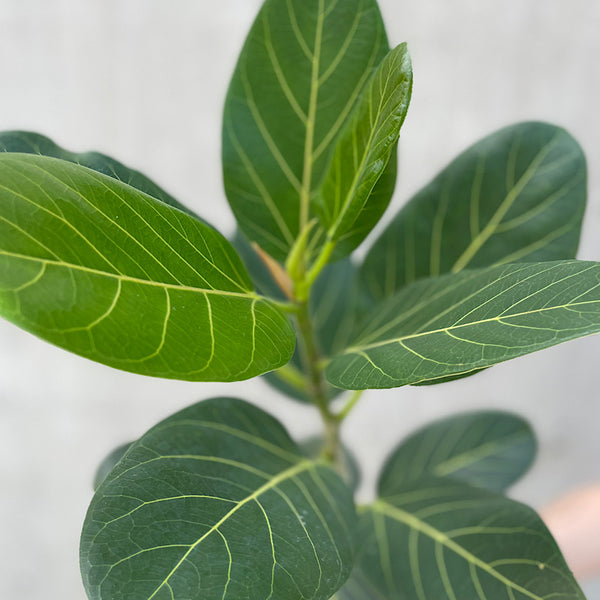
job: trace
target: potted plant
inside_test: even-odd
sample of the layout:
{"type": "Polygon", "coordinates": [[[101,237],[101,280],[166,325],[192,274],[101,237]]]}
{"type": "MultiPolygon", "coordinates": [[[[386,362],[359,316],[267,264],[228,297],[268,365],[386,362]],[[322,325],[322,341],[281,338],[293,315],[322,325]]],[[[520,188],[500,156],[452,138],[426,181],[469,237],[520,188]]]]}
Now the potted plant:
{"type": "Polygon", "coordinates": [[[511,414],[492,412],[461,415],[420,430],[396,448],[381,471],[377,500],[354,509],[352,459],[340,444],[340,427],[366,389],[438,384],[471,375],[500,362],[600,330],[599,265],[575,260],[586,193],[585,159],[575,140],[560,127],[537,122],[515,124],[488,136],[463,153],[402,209],[359,261],[349,257],[375,225],[390,201],[396,174],[395,148],[412,93],[412,67],[405,43],[390,50],[376,1],[266,0],[247,39],[229,89],[222,130],[225,190],[241,230],[232,243],[145,176],[104,155],[70,153],[39,134],[7,131],[0,139],[6,154],[0,155],[0,314],[50,342],[107,365],[143,375],[192,381],[237,381],[263,374],[286,394],[315,405],[325,424],[321,438],[299,447],[271,416],[242,400],[225,397],[208,399],[169,417],[109,459],[83,526],[81,568],[89,598],[384,598],[543,597],[551,593],[579,599],[583,596],[543,523],[532,510],[505,497],[501,492],[528,468],[536,445],[527,424],[511,414]],[[355,390],[340,402],[332,403],[342,390],[355,390]]]}

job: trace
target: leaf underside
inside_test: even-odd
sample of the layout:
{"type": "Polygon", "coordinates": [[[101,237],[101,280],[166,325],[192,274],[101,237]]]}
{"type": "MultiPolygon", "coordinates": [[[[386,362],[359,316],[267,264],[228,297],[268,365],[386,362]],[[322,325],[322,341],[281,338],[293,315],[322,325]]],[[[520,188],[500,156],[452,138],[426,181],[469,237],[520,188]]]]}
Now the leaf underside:
{"type": "Polygon", "coordinates": [[[90,600],[124,599],[131,600],[275,600],[328,599],[346,579],[352,566],[354,513],[351,495],[334,471],[324,464],[304,458],[279,423],[264,412],[238,399],[214,398],[184,410],[158,424],[135,443],[97,491],[89,509],[83,529],[80,556],[84,583],[90,600]]]}
{"type": "Polygon", "coordinates": [[[362,331],[344,352],[334,357],[326,371],[328,380],[334,385],[347,389],[389,388],[466,373],[557,344],[600,331],[600,264],[580,261],[558,261],[554,262],[513,264],[471,271],[420,281],[406,287],[374,310],[362,331]]]}
{"type": "Polygon", "coordinates": [[[197,381],[229,381],[249,378],[285,364],[293,352],[295,336],[285,316],[269,302],[255,294],[241,261],[229,243],[213,229],[182,212],[152,198],[127,185],[86,168],[64,161],[40,156],[0,153],[0,314],[17,325],[54,344],[103,364],[140,374],[197,381]]]}
{"type": "Polygon", "coordinates": [[[585,158],[579,145],[564,129],[544,123],[524,122],[499,130],[473,145],[443,170],[434,180],[415,195],[390,223],[368,252],[361,270],[361,282],[375,300],[380,300],[418,279],[438,276],[446,273],[507,263],[547,261],[575,258],[586,201],[587,172],[585,158]]]}
{"type": "Polygon", "coordinates": [[[536,441],[529,424],[516,415],[495,411],[482,411],[461,414],[430,423],[408,437],[389,455],[380,477],[378,489],[380,496],[392,496],[409,482],[430,476],[439,477],[451,477],[472,485],[500,493],[521,477],[530,467],[536,452],[536,441]]]}
{"type": "Polygon", "coordinates": [[[382,498],[364,509],[359,522],[359,537],[361,544],[356,564],[349,582],[335,597],[340,600],[496,600],[502,598],[513,600],[550,600],[554,598],[569,600],[583,600],[584,596],[548,530],[532,509],[502,496],[449,479],[430,479],[408,484],[394,496],[382,498]]]}
{"type": "MultiPolygon", "coordinates": [[[[337,139],[348,120],[370,76],[390,49],[376,0],[266,0],[248,36],[234,73],[226,100],[223,129],[223,164],[225,188],[229,202],[244,233],[277,260],[284,260],[303,227],[312,217],[311,199],[321,184],[337,139]]],[[[368,218],[375,224],[391,197],[396,166],[391,160],[381,183],[374,191],[379,214],[370,214],[368,218]]],[[[362,230],[346,241],[356,247],[368,232],[362,230]]],[[[315,247],[324,240],[323,229],[318,229],[315,247]]]]}

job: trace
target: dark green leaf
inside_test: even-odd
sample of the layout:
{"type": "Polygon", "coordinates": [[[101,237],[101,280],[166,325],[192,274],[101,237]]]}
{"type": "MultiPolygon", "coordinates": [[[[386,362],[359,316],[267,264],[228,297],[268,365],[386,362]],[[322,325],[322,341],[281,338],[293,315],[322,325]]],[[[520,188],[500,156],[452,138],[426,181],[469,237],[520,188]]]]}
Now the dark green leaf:
{"type": "Polygon", "coordinates": [[[74,153],[64,149],[45,136],[36,133],[23,131],[0,132],[0,152],[35,154],[56,158],[84,166],[125,183],[163,202],[190,214],[196,218],[202,220],[143,174],[126,166],[112,158],[97,152],[74,153]]]}
{"type": "Polygon", "coordinates": [[[395,496],[381,499],[365,509],[360,519],[359,532],[360,546],[356,564],[349,582],[336,597],[341,600],[538,600],[584,600],[583,594],[571,573],[550,533],[532,509],[502,496],[449,479],[431,479],[409,484],[395,496]]]}
{"type": "Polygon", "coordinates": [[[350,347],[333,358],[327,369],[327,377],[332,384],[347,389],[387,388],[442,378],[453,374],[466,373],[563,342],[600,331],[600,263],[558,260],[557,262],[510,264],[419,281],[405,288],[372,311],[372,317],[350,347]]]}
{"type": "Polygon", "coordinates": [[[364,210],[372,216],[374,211],[381,216],[388,204],[373,206],[372,190],[385,169],[398,140],[399,133],[407,112],[412,88],[412,68],[406,44],[401,44],[386,56],[367,85],[355,113],[340,135],[328,170],[319,194],[316,198],[316,208],[327,231],[328,240],[339,242],[348,237],[354,237],[361,230],[360,240],[367,236],[370,230],[365,230],[364,210]]]}
{"type": "Polygon", "coordinates": [[[325,267],[311,290],[310,309],[313,324],[317,332],[320,349],[324,357],[332,356],[346,347],[355,333],[356,322],[366,307],[365,300],[357,284],[357,270],[351,259],[346,258],[325,267]]]}
{"type": "MultiPolygon", "coordinates": [[[[355,456],[346,445],[342,444],[341,463],[338,470],[346,483],[351,490],[356,491],[361,481],[361,473],[359,464],[355,456]]],[[[310,458],[316,459],[320,457],[325,445],[325,441],[323,437],[318,436],[314,436],[305,440],[299,444],[302,451],[310,458]]]]}
{"type": "Polygon", "coordinates": [[[501,130],[481,140],[458,157],[404,207],[376,242],[366,257],[361,273],[362,280],[374,299],[383,299],[414,280],[460,270],[514,262],[530,262],[574,258],[577,250],[586,199],[586,161],[581,149],[575,140],[563,129],[548,124],[532,122],[518,124],[501,130]]]}
{"type": "Polygon", "coordinates": [[[93,488],[96,490],[124,455],[132,443],[128,443],[117,447],[110,452],[102,461],[98,467],[94,477],[93,488]]]}
{"type": "Polygon", "coordinates": [[[241,261],[229,243],[213,229],[183,213],[127,185],[83,167],[48,157],[0,153],[0,314],[17,325],[61,347],[110,366],[141,374],[197,381],[206,380],[225,381],[246,379],[286,364],[294,350],[294,335],[288,320],[274,305],[254,293],[241,261]]]}
{"type": "Polygon", "coordinates": [[[485,367],[480,369],[476,369],[468,373],[462,374],[452,375],[429,381],[423,381],[418,383],[412,384],[416,387],[423,387],[443,383],[447,383],[460,380],[477,374],[485,370],[485,367]]]}
{"type": "MultiPolygon", "coordinates": [[[[232,79],[225,106],[223,137],[223,162],[226,194],[238,221],[245,234],[278,260],[284,260],[298,235],[311,218],[311,197],[320,185],[338,137],[356,104],[367,81],[389,49],[381,17],[376,0],[266,0],[248,36],[232,79]]],[[[377,202],[386,203],[382,197],[377,202]]]]}
{"type": "Polygon", "coordinates": [[[451,477],[473,485],[500,492],[520,478],[530,467],[536,452],[536,441],[529,424],[517,416],[504,412],[487,411],[463,414],[443,419],[422,428],[403,441],[392,453],[386,462],[379,481],[379,495],[392,496],[408,482],[428,476],[451,477]]]}
{"type": "Polygon", "coordinates": [[[126,599],[131,600],[300,600],[305,598],[328,599],[346,579],[352,566],[355,516],[350,492],[331,468],[321,462],[304,459],[281,425],[266,413],[240,400],[217,398],[193,406],[161,422],[138,440],[99,488],[89,508],[83,530],[80,556],[84,583],[90,600],[126,599]]]}

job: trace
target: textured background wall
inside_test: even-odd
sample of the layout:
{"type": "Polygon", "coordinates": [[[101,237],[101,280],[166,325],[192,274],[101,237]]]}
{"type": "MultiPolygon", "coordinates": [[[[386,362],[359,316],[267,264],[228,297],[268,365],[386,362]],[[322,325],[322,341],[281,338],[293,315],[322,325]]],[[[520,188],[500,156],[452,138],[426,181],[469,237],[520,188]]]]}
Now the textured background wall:
{"type": "MultiPolygon", "coordinates": [[[[222,191],[219,159],[221,106],[238,51],[260,0],[175,0],[0,0],[0,129],[20,128],[40,131],[71,150],[100,150],[144,171],[227,234],[234,224],[222,191]]],[[[136,437],[159,419],[200,398],[226,394],[243,397],[273,411],[299,436],[312,432],[319,425],[308,410],[276,395],[260,381],[228,385],[200,385],[147,379],[108,369],[49,346],[0,321],[0,596],[4,598],[73,600],[84,598],[77,567],[78,532],[91,494],[91,477],[96,464],[112,446],[136,437]]],[[[392,42],[409,41],[415,69],[414,99],[402,134],[400,181],[390,214],[462,148],[498,127],[523,119],[543,119],[566,126],[579,140],[587,153],[590,169],[590,198],[580,257],[600,260],[600,120],[597,109],[600,102],[600,4],[592,0],[506,0],[501,3],[467,0],[380,0],[392,42]]],[[[600,404],[597,391],[600,336],[578,341],[499,366],[473,378],[443,386],[368,393],[348,422],[344,437],[356,444],[366,469],[373,472],[391,446],[408,431],[434,417],[474,407],[505,407],[529,417],[540,435],[540,456],[530,476],[512,494],[539,507],[571,486],[600,478],[600,404]]]]}

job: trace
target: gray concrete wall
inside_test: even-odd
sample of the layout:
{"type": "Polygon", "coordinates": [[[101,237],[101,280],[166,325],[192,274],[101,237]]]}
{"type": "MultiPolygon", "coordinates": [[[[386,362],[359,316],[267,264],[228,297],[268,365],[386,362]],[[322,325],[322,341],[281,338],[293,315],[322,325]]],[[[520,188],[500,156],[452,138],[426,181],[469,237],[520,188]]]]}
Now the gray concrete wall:
{"type": "MultiPolygon", "coordinates": [[[[221,108],[230,73],[259,0],[175,0],[0,0],[0,130],[15,128],[38,130],[71,150],[100,149],[145,172],[228,234],[235,225],[222,191],[219,160],[221,108]]],[[[115,445],[136,437],[161,418],[197,400],[225,393],[245,398],[277,414],[297,436],[312,433],[319,425],[311,411],[280,397],[260,381],[228,385],[201,385],[147,379],[105,368],[50,346],[0,321],[0,598],[73,600],[84,597],[77,566],[78,535],[91,493],[90,481],[97,462],[115,445]]],[[[462,148],[498,127],[525,119],[542,119],[564,125],[577,137],[587,153],[590,169],[590,198],[580,257],[600,260],[600,70],[600,4],[592,0],[506,0],[500,3],[477,0],[380,0],[392,42],[409,41],[416,76],[412,105],[402,134],[400,181],[390,214],[462,148]]],[[[432,418],[476,407],[502,407],[530,417],[540,437],[541,454],[530,476],[514,489],[514,496],[538,507],[572,486],[599,478],[600,428],[599,376],[600,337],[591,337],[502,365],[470,379],[437,387],[404,389],[367,393],[345,427],[345,440],[354,444],[369,475],[363,493],[368,496],[376,469],[390,447],[410,430],[432,418]]]]}

